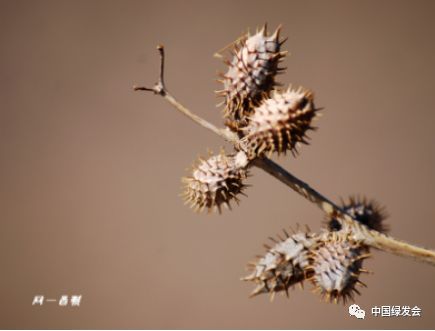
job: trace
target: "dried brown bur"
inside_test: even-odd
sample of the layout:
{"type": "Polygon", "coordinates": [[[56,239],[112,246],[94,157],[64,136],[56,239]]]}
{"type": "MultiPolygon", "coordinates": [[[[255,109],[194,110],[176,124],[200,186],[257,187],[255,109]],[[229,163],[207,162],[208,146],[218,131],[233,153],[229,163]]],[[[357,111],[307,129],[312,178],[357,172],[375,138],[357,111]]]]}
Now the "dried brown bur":
{"type": "Polygon", "coordinates": [[[280,27],[270,36],[267,35],[267,27],[265,24],[262,29],[252,36],[248,35],[238,39],[234,44],[231,61],[227,60],[224,62],[228,65],[228,69],[225,74],[221,74],[221,80],[218,81],[224,84],[223,90],[216,91],[217,95],[225,97],[223,104],[225,103],[224,116],[227,120],[226,124],[234,131],[238,131],[242,127],[246,126],[247,122],[247,116],[251,113],[252,109],[260,103],[263,99],[268,97],[269,92],[274,89],[276,85],[275,77],[278,72],[285,70],[285,68],[278,68],[280,62],[285,56],[287,52],[281,52],[280,49],[285,40],[280,40],[280,27]]]}
{"type": "Polygon", "coordinates": [[[280,154],[290,150],[294,156],[297,152],[298,144],[302,143],[307,144],[306,133],[309,129],[315,129],[311,124],[319,109],[315,109],[313,93],[308,90],[301,88],[296,90],[289,87],[287,91],[281,92],[274,91],[272,97],[264,101],[255,111],[250,117],[249,125],[244,129],[245,135],[241,140],[241,148],[246,150],[250,159],[274,152],[280,154]]]}
{"type": "Polygon", "coordinates": [[[225,155],[222,150],[221,153],[205,159],[200,158],[198,163],[192,166],[192,175],[189,177],[183,177],[182,180],[184,184],[184,191],[182,195],[186,203],[190,205],[196,211],[202,212],[205,208],[209,211],[216,210],[220,213],[223,206],[229,209],[231,208],[230,201],[234,201],[239,204],[238,195],[245,195],[244,190],[248,185],[244,184],[244,180],[248,177],[247,160],[244,153],[240,153],[233,155],[225,155]]]}
{"type": "Polygon", "coordinates": [[[362,261],[370,256],[367,246],[349,239],[344,239],[335,235],[327,234],[327,238],[320,240],[314,248],[310,252],[309,257],[310,261],[305,270],[309,278],[315,286],[314,292],[319,293],[327,301],[338,303],[341,299],[344,304],[348,298],[353,299],[353,293],[361,294],[355,285],[367,286],[359,280],[360,272],[367,272],[362,266],[362,261]]]}
{"type": "MultiPolygon", "coordinates": [[[[356,196],[358,197],[350,197],[347,202],[341,200],[341,206],[342,210],[348,214],[356,220],[370,229],[372,229],[382,233],[388,233],[389,228],[384,222],[388,215],[384,207],[374,200],[370,200],[366,198],[356,196]]],[[[339,231],[342,227],[340,222],[336,217],[332,216],[327,218],[328,228],[331,231],[339,231]]]]}
{"type": "Polygon", "coordinates": [[[269,249],[264,256],[260,256],[258,260],[247,265],[253,272],[248,276],[241,279],[245,281],[253,281],[257,286],[251,294],[252,297],[264,293],[270,293],[272,300],[276,292],[284,292],[288,297],[288,289],[296,284],[301,284],[306,279],[304,269],[308,266],[309,260],[309,249],[316,243],[316,236],[310,233],[300,232],[289,235],[285,230],[284,232],[287,238],[283,239],[278,236],[279,240],[271,238],[274,243],[273,247],[265,246],[269,249]]]}

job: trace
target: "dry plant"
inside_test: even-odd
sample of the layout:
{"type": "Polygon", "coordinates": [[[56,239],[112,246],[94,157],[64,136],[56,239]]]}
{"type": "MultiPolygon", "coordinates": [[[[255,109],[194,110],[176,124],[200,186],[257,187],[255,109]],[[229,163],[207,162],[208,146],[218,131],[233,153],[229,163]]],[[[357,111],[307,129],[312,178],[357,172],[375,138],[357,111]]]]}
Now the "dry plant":
{"type": "Polygon", "coordinates": [[[359,292],[356,285],[366,286],[359,279],[361,273],[369,273],[362,265],[364,259],[369,258],[371,247],[380,250],[435,265],[435,252],[396,239],[386,234],[387,228],[383,222],[386,217],[385,211],[374,201],[358,197],[352,197],[338,205],[332,202],[301,180],[292,175],[269,158],[272,153],[283,154],[289,151],[296,157],[299,144],[307,144],[307,132],[314,129],[312,122],[321,109],[314,106],[314,94],[307,89],[290,87],[282,90],[275,77],[286,69],[279,66],[286,54],[281,48],[285,40],[280,37],[281,26],[270,36],[267,32],[266,24],[252,36],[248,32],[219,52],[230,49],[231,60],[224,60],[229,70],[219,76],[224,88],[216,93],[224,98],[222,103],[225,128],[219,128],[188,110],[168,92],[164,80],[164,46],[157,46],[161,58],[159,81],[152,87],[133,87],[137,91],[149,91],[162,97],[183,114],[231,143],[234,150],[230,153],[221,152],[200,160],[194,165],[190,176],[183,178],[185,189],[183,195],[187,204],[198,211],[221,211],[223,207],[231,210],[231,201],[238,203],[247,186],[244,182],[249,175],[249,168],[255,166],[265,171],[319,207],[326,214],[326,227],[318,233],[299,229],[290,233],[284,230],[283,237],[271,238],[271,246],[266,245],[267,252],[249,265],[252,273],[241,280],[253,282],[255,286],[252,296],[268,292],[272,297],[278,292],[288,294],[288,288],[308,280],[314,285],[314,291],[319,293],[327,300],[333,302],[344,301],[359,292]]]}

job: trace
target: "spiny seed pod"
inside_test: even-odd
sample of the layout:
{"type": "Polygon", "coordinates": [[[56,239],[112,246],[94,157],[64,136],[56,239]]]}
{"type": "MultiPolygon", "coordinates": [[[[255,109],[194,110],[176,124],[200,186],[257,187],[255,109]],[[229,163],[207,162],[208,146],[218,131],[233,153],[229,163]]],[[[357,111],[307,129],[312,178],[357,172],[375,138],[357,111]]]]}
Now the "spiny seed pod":
{"type": "MultiPolygon", "coordinates": [[[[388,232],[388,226],[382,222],[387,218],[387,214],[384,207],[380,206],[375,200],[367,200],[366,198],[356,197],[350,197],[348,202],[341,201],[341,208],[347,213],[359,222],[367,226],[368,228],[384,233],[388,232]]],[[[342,227],[340,223],[336,217],[331,217],[327,220],[328,224],[329,231],[339,231],[342,227]]]]}
{"type": "Polygon", "coordinates": [[[246,125],[246,117],[251,111],[252,107],[258,105],[263,98],[268,96],[268,93],[276,86],[275,77],[278,72],[285,70],[284,68],[278,68],[278,64],[285,56],[287,52],[281,52],[280,49],[285,40],[280,41],[280,28],[279,26],[272,36],[267,36],[267,25],[254,35],[240,38],[239,41],[234,43],[233,56],[232,61],[226,60],[228,70],[219,81],[223,83],[225,89],[215,92],[219,95],[225,97],[225,105],[224,116],[228,119],[227,123],[230,128],[235,131],[246,125]]]}
{"type": "Polygon", "coordinates": [[[222,205],[228,209],[232,208],[229,201],[234,200],[237,204],[239,201],[237,195],[241,194],[245,195],[243,192],[247,185],[242,182],[248,177],[247,162],[246,156],[242,151],[234,155],[225,155],[222,150],[220,154],[212,156],[205,160],[200,158],[198,163],[192,167],[192,176],[181,179],[185,185],[185,189],[182,195],[187,203],[197,211],[201,212],[205,209],[212,210],[218,210],[220,214],[222,205]]]}
{"type": "Polygon", "coordinates": [[[311,123],[316,114],[319,109],[316,109],[313,102],[313,95],[310,91],[300,88],[296,90],[290,88],[284,92],[275,92],[271,98],[264,101],[255,111],[250,117],[249,125],[243,130],[247,133],[241,140],[241,149],[246,150],[250,159],[260,156],[266,153],[270,154],[275,151],[279,154],[290,150],[295,156],[297,152],[297,147],[299,143],[308,144],[306,137],[307,130],[312,129],[311,123]]]}
{"type": "Polygon", "coordinates": [[[322,240],[317,247],[310,252],[310,263],[305,269],[306,274],[308,275],[316,287],[314,291],[319,293],[328,301],[337,303],[341,300],[345,303],[348,298],[353,299],[353,293],[361,294],[355,287],[358,284],[364,287],[366,285],[359,280],[360,272],[367,272],[362,266],[362,261],[370,256],[366,246],[360,244],[349,240],[341,240],[333,237],[326,241],[322,240]]]}
{"type": "Polygon", "coordinates": [[[274,247],[265,246],[268,250],[264,256],[260,256],[257,261],[249,264],[248,266],[253,272],[249,275],[241,280],[256,282],[256,287],[250,297],[263,293],[270,293],[272,299],[275,293],[284,291],[288,296],[288,289],[292,286],[298,283],[302,285],[302,281],[306,279],[304,269],[308,266],[309,260],[308,250],[316,243],[316,237],[314,234],[301,232],[290,235],[285,231],[284,232],[287,238],[283,239],[278,236],[279,240],[270,238],[274,243],[274,247]]]}

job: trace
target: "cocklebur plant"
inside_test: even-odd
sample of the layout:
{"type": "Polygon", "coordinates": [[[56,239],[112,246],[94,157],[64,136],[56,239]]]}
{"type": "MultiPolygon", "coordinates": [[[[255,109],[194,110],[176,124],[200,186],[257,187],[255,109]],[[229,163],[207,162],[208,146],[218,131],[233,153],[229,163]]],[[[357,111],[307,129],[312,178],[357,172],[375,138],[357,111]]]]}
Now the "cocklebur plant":
{"type": "Polygon", "coordinates": [[[244,35],[232,44],[232,59],[227,61],[227,73],[222,75],[223,90],[218,93],[224,97],[223,106],[224,128],[219,128],[193,113],[170,94],[164,82],[164,46],[157,46],[160,56],[160,74],[158,82],[152,87],[133,87],[137,91],[148,91],[160,96],[182,113],[198,124],[210,130],[232,144],[234,150],[200,159],[192,168],[191,174],[183,178],[184,186],[183,198],[196,211],[222,211],[222,207],[231,208],[231,201],[239,202],[239,196],[244,194],[250,167],[258,167],[277,179],[320,208],[325,214],[327,226],[317,233],[299,230],[290,234],[285,230],[285,238],[272,239],[274,245],[266,246],[267,252],[248,265],[252,273],[241,279],[256,284],[252,296],[268,292],[272,297],[277,293],[288,294],[289,288],[306,281],[313,284],[314,290],[331,303],[353,299],[353,293],[360,293],[356,286],[365,286],[360,279],[361,273],[369,273],[363,266],[363,260],[369,257],[372,248],[415,259],[435,266],[435,251],[412,245],[387,235],[384,221],[386,214],[379,204],[371,200],[351,197],[348,202],[337,205],[268,158],[272,153],[285,154],[289,151],[296,157],[298,144],[307,144],[307,132],[313,129],[313,122],[320,109],[315,107],[313,93],[305,88],[290,88],[281,90],[275,76],[284,69],[278,67],[286,53],[281,50],[280,27],[269,37],[265,26],[254,35],[244,35]]]}

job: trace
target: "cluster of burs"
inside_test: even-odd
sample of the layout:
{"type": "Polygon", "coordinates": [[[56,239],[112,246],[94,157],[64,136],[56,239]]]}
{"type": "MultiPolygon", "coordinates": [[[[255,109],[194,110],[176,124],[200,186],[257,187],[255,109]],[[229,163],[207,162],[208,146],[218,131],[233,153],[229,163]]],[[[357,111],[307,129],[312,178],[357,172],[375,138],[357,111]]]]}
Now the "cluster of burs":
{"type": "MultiPolygon", "coordinates": [[[[246,34],[231,44],[231,59],[224,61],[228,67],[227,73],[221,75],[222,90],[217,93],[224,98],[224,119],[227,130],[231,130],[238,138],[232,153],[227,154],[223,151],[216,155],[211,155],[206,159],[201,158],[193,167],[191,175],[183,179],[185,184],[184,199],[196,210],[221,211],[223,207],[231,210],[231,202],[239,203],[239,197],[247,187],[245,183],[249,168],[256,159],[266,157],[273,153],[284,154],[288,151],[296,155],[299,144],[307,144],[306,132],[313,129],[312,122],[320,110],[314,106],[314,97],[312,92],[304,88],[281,88],[275,77],[286,69],[279,67],[287,52],[280,50],[285,40],[280,39],[280,27],[270,36],[265,25],[261,30],[252,35],[246,34]]],[[[281,236],[274,237],[270,246],[266,244],[267,252],[248,266],[253,273],[242,279],[256,284],[252,296],[267,292],[273,297],[277,291],[288,295],[288,289],[307,280],[314,284],[314,292],[319,292],[327,301],[336,302],[352,298],[354,293],[359,293],[356,285],[364,285],[359,279],[361,272],[368,272],[362,268],[363,260],[369,256],[369,247],[351,237],[339,219],[340,215],[326,215],[328,226],[319,233],[312,233],[309,229],[286,232],[281,236]]],[[[385,212],[373,201],[355,197],[341,203],[342,210],[369,228],[382,232],[387,231],[382,222],[385,218],[385,212]]]]}

